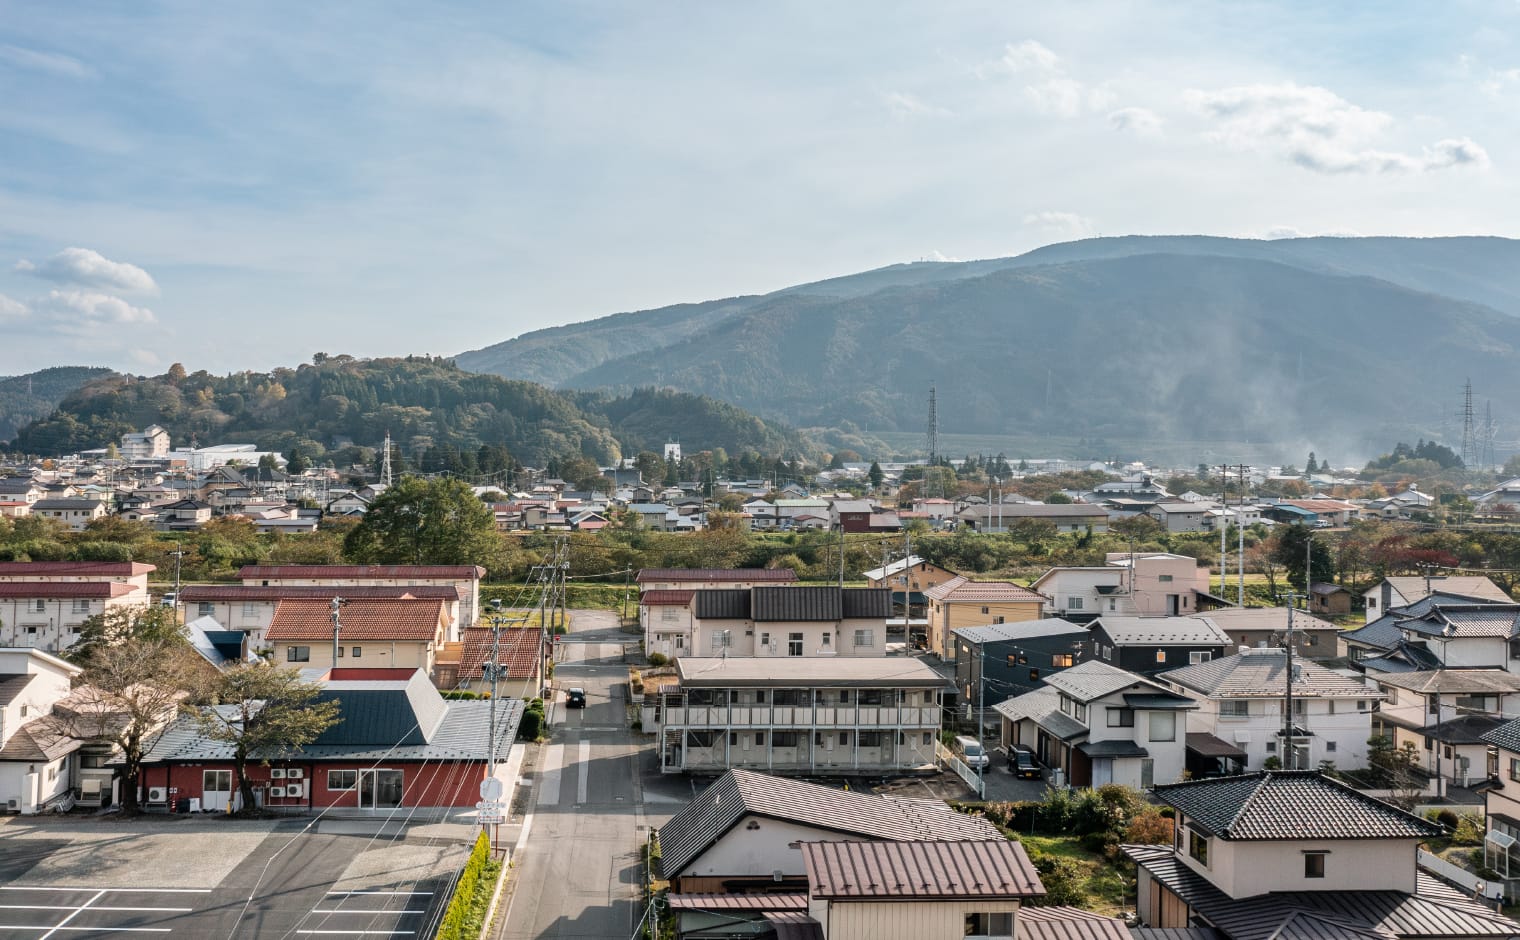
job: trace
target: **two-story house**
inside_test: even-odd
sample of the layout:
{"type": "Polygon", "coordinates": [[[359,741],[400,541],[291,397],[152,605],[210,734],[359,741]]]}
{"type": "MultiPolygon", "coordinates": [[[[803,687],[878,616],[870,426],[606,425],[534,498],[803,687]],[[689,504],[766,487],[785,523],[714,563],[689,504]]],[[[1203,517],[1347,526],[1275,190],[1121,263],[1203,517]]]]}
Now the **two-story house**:
{"type": "MultiPolygon", "coordinates": [[[[1224,607],[1190,615],[1215,625],[1227,635],[1234,646],[1255,648],[1281,645],[1287,633],[1289,612],[1287,607],[1224,607]]],[[[1295,655],[1311,659],[1334,659],[1342,655],[1339,639],[1341,631],[1334,624],[1296,609],[1292,616],[1295,655]]]]}
{"type": "Polygon", "coordinates": [[[1091,622],[1089,627],[1097,658],[1116,667],[1148,675],[1185,665],[1201,663],[1227,654],[1234,646],[1228,635],[1209,620],[1190,617],[1130,617],[1105,615],[1091,622]]]}
{"type": "Polygon", "coordinates": [[[994,709],[1001,718],[1000,740],[1005,749],[1019,746],[1031,749],[1043,764],[1061,774],[1054,783],[1097,787],[1111,782],[1148,790],[1155,782],[1180,779],[1185,768],[1186,713],[1198,706],[1192,699],[1148,678],[1091,660],[1044,678],[1044,687],[1000,703],[994,709]]]}
{"type": "Polygon", "coordinates": [[[782,664],[758,657],[705,658],[683,657],[676,661],[678,682],[645,705],[645,728],[657,728],[663,772],[715,773],[735,766],[781,773],[825,774],[896,773],[934,766],[945,678],[919,660],[898,658],[799,658],[782,664]]]}
{"type": "Polygon", "coordinates": [[[79,667],[37,649],[0,648],[0,812],[36,813],[65,798],[75,782],[74,757],[82,742],[59,734],[46,719],[54,705],[69,694],[73,680],[83,672],[79,667]]]}
{"type": "Polygon", "coordinates": [[[1286,740],[1287,652],[1278,648],[1250,648],[1233,655],[1160,673],[1157,677],[1176,690],[1198,699],[1200,707],[1188,716],[1188,770],[1197,777],[1257,769],[1273,758],[1289,769],[1310,769],[1327,760],[1342,769],[1359,769],[1366,766],[1373,711],[1382,695],[1362,682],[1310,661],[1296,660],[1293,665],[1293,738],[1291,751],[1286,740]]]}
{"type": "Polygon", "coordinates": [[[870,657],[886,655],[886,621],[890,611],[890,593],[883,589],[818,586],[760,586],[751,588],[694,591],[688,604],[691,629],[688,655],[711,656],[800,657],[870,657]]]}
{"type": "Polygon", "coordinates": [[[639,619],[644,636],[646,652],[673,658],[693,652],[693,618],[692,599],[695,592],[705,590],[746,590],[753,587],[796,583],[796,572],[789,568],[755,569],[641,569],[635,577],[640,590],[639,619]]]}
{"type": "Polygon", "coordinates": [[[1396,746],[1413,743],[1425,771],[1449,783],[1465,787],[1486,774],[1488,744],[1482,736],[1504,724],[1510,716],[1520,714],[1520,675],[1496,668],[1474,668],[1367,673],[1368,682],[1374,682],[1385,697],[1374,722],[1374,732],[1392,739],[1396,746]]]}
{"type": "MultiPolygon", "coordinates": [[[[1426,618],[1439,619],[1438,609],[1460,611],[1464,617],[1483,613],[1490,619],[1499,620],[1505,615],[1520,617],[1520,604],[1510,600],[1500,601],[1471,598],[1437,592],[1406,605],[1388,608],[1383,614],[1357,629],[1343,632],[1339,638],[1354,666],[1368,672],[1423,670],[1442,668],[1445,664],[1420,633],[1405,630],[1405,622],[1426,618]]],[[[1507,658],[1481,664],[1509,668],[1507,658]]],[[[1486,644],[1488,655],[1496,652],[1491,644],[1486,644]]]]}
{"type": "Polygon", "coordinates": [[[1137,910],[1142,927],[1182,930],[1181,936],[1194,937],[1190,929],[1209,928],[1218,940],[1275,940],[1294,938],[1514,938],[1520,925],[1419,870],[1417,861],[1420,842],[1445,835],[1443,827],[1366,795],[1314,771],[1273,771],[1156,787],[1152,794],[1176,813],[1173,846],[1123,846],[1124,853],[1138,865],[1137,910]]]}
{"type": "Polygon", "coordinates": [[[461,601],[459,588],[452,585],[397,586],[371,585],[322,586],[307,584],[296,585],[203,584],[182,586],[178,600],[185,610],[187,620],[211,617],[223,629],[246,633],[248,649],[261,649],[268,645],[266,634],[281,600],[296,600],[328,602],[335,597],[351,600],[375,601],[434,600],[444,603],[450,622],[458,622],[461,601]]]}
{"type": "Polygon", "coordinates": [[[1042,594],[1009,581],[974,581],[963,576],[957,576],[923,591],[928,604],[926,634],[923,640],[925,648],[947,660],[954,656],[953,630],[963,627],[1026,621],[1040,619],[1047,599],[1042,594]]]}
{"type": "Polygon", "coordinates": [[[1177,616],[1197,610],[1197,595],[1208,593],[1210,585],[1209,569],[1190,557],[1168,553],[1108,553],[1102,567],[1057,567],[1046,572],[1030,586],[1048,598],[1047,613],[1077,622],[1086,622],[1105,614],[1124,616],[1177,616]]]}
{"type": "MultiPolygon", "coordinates": [[[[245,586],[312,586],[326,588],[356,586],[397,587],[452,587],[457,589],[459,601],[458,614],[450,630],[462,630],[474,626],[480,617],[482,582],[486,573],[483,567],[472,565],[252,565],[241,568],[237,576],[245,586]]],[[[450,635],[449,640],[456,640],[458,635],[450,635]]]]}
{"type": "Polygon", "coordinates": [[[985,708],[1037,688],[1052,674],[1093,658],[1090,636],[1086,628],[1059,618],[954,629],[956,686],[963,709],[985,708]]]}
{"type": "Polygon", "coordinates": [[[107,516],[109,510],[106,502],[96,499],[48,498],[31,503],[31,515],[55,519],[73,531],[83,531],[91,521],[107,516]]]}
{"type": "Polygon", "coordinates": [[[431,677],[436,656],[450,635],[452,626],[444,599],[383,599],[355,598],[340,609],[335,664],[334,659],[334,625],[330,601],[318,598],[280,600],[265,634],[265,643],[274,649],[274,662],[294,668],[419,669],[431,677]]]}
{"type": "Polygon", "coordinates": [[[1365,617],[1369,623],[1393,608],[1406,607],[1433,594],[1441,594],[1478,600],[1509,602],[1513,599],[1497,585],[1485,576],[1399,576],[1386,578],[1364,592],[1365,617]]]}
{"type": "Polygon", "coordinates": [[[1146,514],[1158,521],[1168,533],[1209,531],[1212,527],[1211,505],[1207,503],[1177,500],[1153,503],[1145,510],[1146,514]]]}

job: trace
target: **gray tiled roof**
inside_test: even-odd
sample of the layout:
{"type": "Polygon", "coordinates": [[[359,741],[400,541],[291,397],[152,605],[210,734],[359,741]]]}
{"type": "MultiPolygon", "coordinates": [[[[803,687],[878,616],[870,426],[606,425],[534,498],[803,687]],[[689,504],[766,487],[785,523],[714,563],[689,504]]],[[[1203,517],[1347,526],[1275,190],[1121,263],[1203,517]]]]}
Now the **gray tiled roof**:
{"type": "Polygon", "coordinates": [[[1148,617],[1104,616],[1093,622],[1093,629],[1101,628],[1116,645],[1229,645],[1233,642],[1225,632],[1208,620],[1182,616],[1170,617],[1148,617]]]}
{"type": "Polygon", "coordinates": [[[1043,686],[1030,692],[1004,701],[993,706],[994,710],[1011,721],[1032,720],[1049,732],[1064,740],[1071,740],[1089,733],[1086,726],[1060,711],[1060,693],[1050,686],[1043,686]]]}
{"type": "MultiPolygon", "coordinates": [[[[1163,672],[1158,677],[1211,697],[1229,698],[1280,697],[1285,694],[1286,651],[1271,649],[1250,649],[1234,655],[1163,672]]],[[[1295,665],[1294,695],[1309,698],[1377,698],[1379,694],[1359,680],[1348,677],[1310,661],[1296,659],[1295,665]]]]}
{"type": "Polygon", "coordinates": [[[1137,687],[1137,691],[1167,691],[1162,687],[1136,674],[1093,659],[1049,675],[1044,680],[1047,685],[1055,688],[1082,702],[1086,702],[1123,689],[1137,687]]]}
{"type": "Polygon", "coordinates": [[[1515,718],[1482,735],[1484,741],[1509,751],[1520,752],[1520,718],[1515,718]]]}
{"type": "Polygon", "coordinates": [[[665,877],[673,878],[747,815],[756,815],[871,839],[902,840],[981,840],[1002,838],[996,828],[985,819],[956,812],[942,802],[840,790],[821,785],[734,768],[718,778],[659,831],[665,877]]]}
{"type": "Polygon", "coordinates": [[[1347,631],[1341,634],[1342,639],[1349,643],[1359,644],[1383,650],[1389,650],[1396,646],[1404,636],[1398,626],[1401,616],[1386,614],[1354,630],[1347,631]]]}
{"type": "Polygon", "coordinates": [[[1467,605],[1457,608],[1436,605],[1425,617],[1400,619],[1397,624],[1400,628],[1426,635],[1468,638],[1507,638],[1515,633],[1518,610],[1501,606],[1476,607],[1467,605]]]}
{"type": "Polygon", "coordinates": [[[1495,693],[1499,694],[1520,692],[1520,676],[1497,668],[1484,668],[1419,670],[1378,677],[1380,683],[1420,693],[1495,693]]]}
{"type": "Polygon", "coordinates": [[[950,632],[974,644],[990,643],[1069,634],[1084,639],[1089,635],[1087,628],[1059,618],[955,628],[950,632]]]}
{"type": "Polygon", "coordinates": [[[1260,773],[1156,786],[1154,795],[1188,817],[1194,824],[1225,840],[1341,839],[1397,839],[1431,837],[1443,833],[1442,827],[1361,793],[1314,771],[1265,771],[1260,773]]]}

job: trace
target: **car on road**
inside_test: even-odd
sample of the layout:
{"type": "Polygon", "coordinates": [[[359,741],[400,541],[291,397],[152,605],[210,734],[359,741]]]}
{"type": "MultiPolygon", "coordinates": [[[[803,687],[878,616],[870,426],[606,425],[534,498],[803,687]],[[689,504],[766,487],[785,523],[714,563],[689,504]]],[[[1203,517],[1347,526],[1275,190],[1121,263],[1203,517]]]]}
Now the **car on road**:
{"type": "Polygon", "coordinates": [[[955,738],[955,748],[966,765],[975,770],[987,768],[990,764],[990,758],[982,744],[973,737],[965,736],[955,738]]]}
{"type": "Polygon", "coordinates": [[[1013,747],[1008,754],[1008,769],[1014,776],[1024,779],[1040,779],[1042,775],[1042,770],[1032,751],[1022,747],[1013,747]]]}
{"type": "Polygon", "coordinates": [[[585,708],[587,703],[585,690],[581,688],[571,688],[567,690],[566,699],[566,708],[585,708]]]}
{"type": "Polygon", "coordinates": [[[1317,529],[1323,529],[1334,528],[1334,523],[1330,520],[1324,519],[1320,519],[1315,522],[1313,527],[1317,529]]]}

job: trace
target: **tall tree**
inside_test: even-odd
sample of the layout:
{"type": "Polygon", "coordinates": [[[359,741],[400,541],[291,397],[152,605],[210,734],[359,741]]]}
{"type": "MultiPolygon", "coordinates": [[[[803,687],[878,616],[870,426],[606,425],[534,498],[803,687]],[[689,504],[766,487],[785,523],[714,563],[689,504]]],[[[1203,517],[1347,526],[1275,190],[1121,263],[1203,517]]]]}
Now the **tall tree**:
{"type": "Polygon", "coordinates": [[[873,460],[868,471],[868,478],[872,488],[879,488],[882,484],[885,478],[885,474],[879,463],[873,460]]]}
{"type": "Polygon", "coordinates": [[[1312,583],[1332,583],[1335,576],[1334,558],[1326,538],[1314,538],[1308,526],[1299,524],[1277,529],[1274,558],[1283,569],[1288,582],[1295,590],[1304,591],[1306,587],[1305,574],[1306,561],[1305,542],[1312,539],[1312,546],[1308,556],[1312,583]]]}
{"type": "Polygon", "coordinates": [[[464,564],[489,565],[500,551],[500,539],[492,510],[476,497],[469,485],[457,479],[407,476],[377,497],[358,524],[345,538],[344,553],[356,563],[457,565],[464,564]]]}
{"type": "Polygon", "coordinates": [[[214,704],[192,713],[196,723],[203,735],[232,746],[234,771],[244,808],[255,807],[255,797],[245,770],[250,759],[266,759],[299,751],[338,721],[339,704],[336,700],[318,701],[322,686],[303,680],[298,671],[260,663],[239,665],[221,674],[210,694],[214,704]]]}
{"type": "Polygon", "coordinates": [[[87,670],[102,651],[126,644],[157,644],[170,647],[187,645],[186,636],[173,607],[155,606],[116,607],[88,618],[82,622],[78,639],[63,655],[87,670]]]}

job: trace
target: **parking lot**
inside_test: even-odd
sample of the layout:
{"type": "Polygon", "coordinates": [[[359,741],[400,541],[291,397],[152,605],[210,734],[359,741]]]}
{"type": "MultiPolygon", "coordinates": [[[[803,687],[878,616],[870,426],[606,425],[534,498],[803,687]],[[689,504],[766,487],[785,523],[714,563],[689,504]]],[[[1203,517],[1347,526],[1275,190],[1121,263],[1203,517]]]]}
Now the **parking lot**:
{"type": "Polygon", "coordinates": [[[135,935],[198,938],[395,937],[422,936],[437,921],[456,870],[468,853],[471,826],[445,825],[384,827],[368,820],[309,820],[237,821],[216,817],[94,821],[17,817],[0,823],[0,936],[43,940],[135,935]]]}

